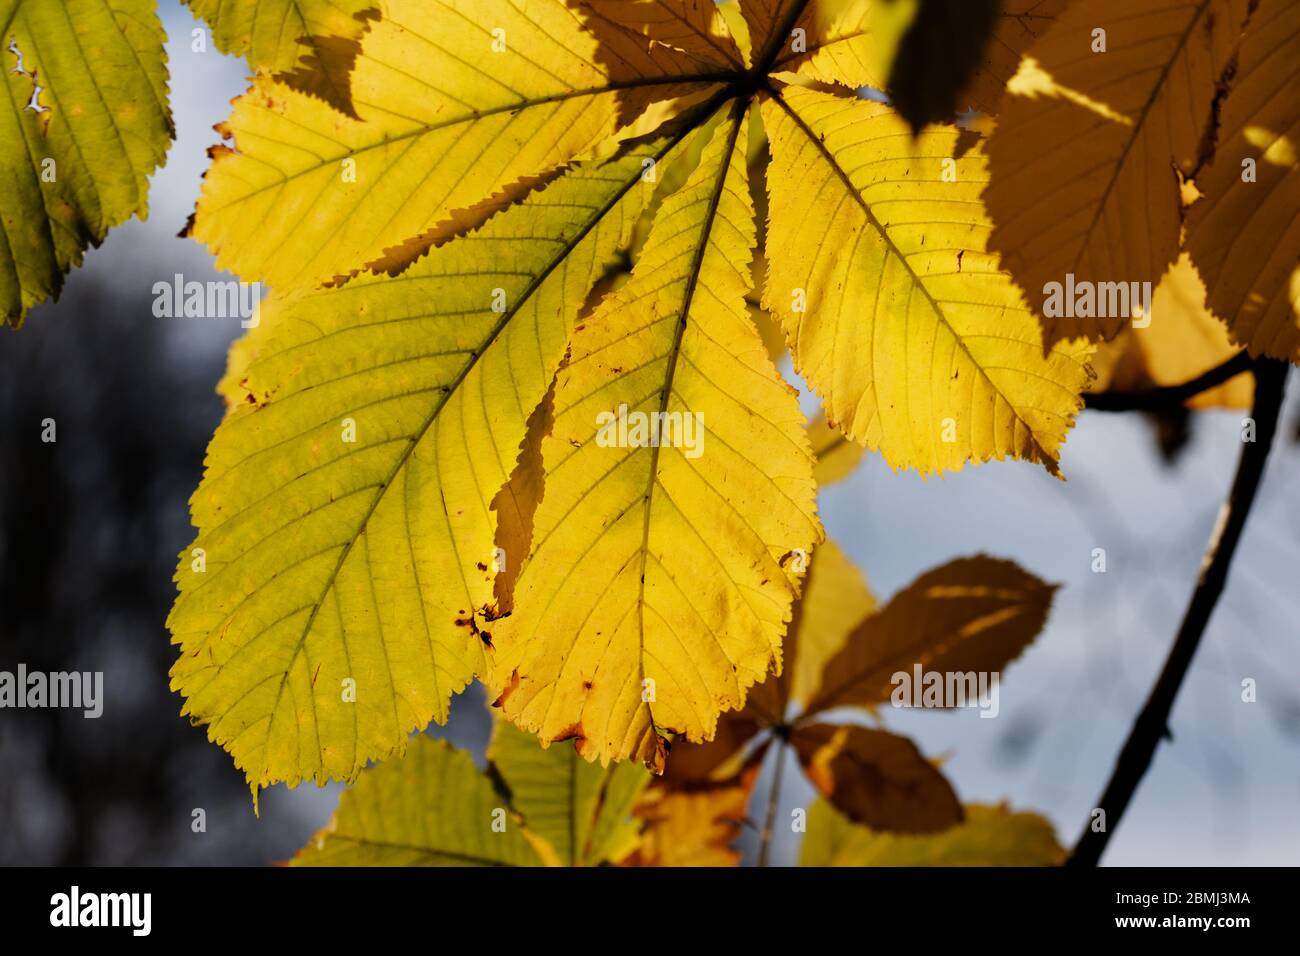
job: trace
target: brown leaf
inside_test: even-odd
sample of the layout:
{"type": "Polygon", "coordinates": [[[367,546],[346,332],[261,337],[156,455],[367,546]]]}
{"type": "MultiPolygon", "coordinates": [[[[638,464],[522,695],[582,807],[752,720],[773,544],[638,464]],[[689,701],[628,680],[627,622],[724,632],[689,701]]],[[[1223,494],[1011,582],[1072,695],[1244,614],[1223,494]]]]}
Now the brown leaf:
{"type": "Polygon", "coordinates": [[[740,773],[727,781],[686,790],[677,790],[661,785],[653,786],[645,792],[634,811],[635,815],[647,822],[639,847],[623,864],[637,866],[736,866],[742,854],[730,847],[743,828],[749,802],[761,763],[762,754],[758,753],[748,761],[740,773]]]}
{"type": "Polygon", "coordinates": [[[807,709],[807,716],[839,706],[872,706],[890,700],[896,673],[912,674],[915,664],[927,672],[996,672],[1018,657],[1043,627],[1055,588],[1019,568],[1015,563],[981,555],[959,559],[926,573],[892,599],[884,609],[860,623],[843,648],[824,668],[820,690],[807,709]]]}
{"type": "Polygon", "coordinates": [[[877,830],[908,833],[934,833],[962,822],[963,808],[943,774],[921,754],[910,739],[884,731],[862,727],[815,724],[797,728],[790,740],[808,777],[839,811],[854,821],[877,830]]]}
{"type": "Polygon", "coordinates": [[[664,786],[673,789],[683,789],[716,783],[734,777],[753,755],[746,756],[747,745],[760,731],[765,724],[747,707],[744,711],[724,713],[719,717],[716,734],[711,741],[695,744],[683,739],[673,744],[666,762],[663,780],[664,786]]]}

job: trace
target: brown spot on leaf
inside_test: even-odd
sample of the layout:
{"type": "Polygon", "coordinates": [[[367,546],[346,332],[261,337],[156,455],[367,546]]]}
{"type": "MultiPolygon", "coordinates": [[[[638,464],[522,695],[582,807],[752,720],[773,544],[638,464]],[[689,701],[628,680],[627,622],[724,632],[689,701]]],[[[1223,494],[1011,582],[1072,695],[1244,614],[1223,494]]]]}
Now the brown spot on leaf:
{"type": "Polygon", "coordinates": [[[513,670],[506,684],[500,694],[493,702],[492,706],[498,708],[503,708],[509,697],[520,685],[520,677],[518,671],[513,670]]]}

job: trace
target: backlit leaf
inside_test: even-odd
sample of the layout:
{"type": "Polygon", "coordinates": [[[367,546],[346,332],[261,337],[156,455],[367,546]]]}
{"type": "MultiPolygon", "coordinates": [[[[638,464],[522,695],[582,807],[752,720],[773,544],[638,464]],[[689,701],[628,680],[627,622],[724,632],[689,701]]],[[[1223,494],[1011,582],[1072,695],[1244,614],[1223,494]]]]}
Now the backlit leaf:
{"type": "Polygon", "coordinates": [[[770,230],[783,241],[768,246],[770,270],[763,303],[782,320],[796,368],[822,398],[828,419],[860,443],[880,451],[893,468],[913,467],[924,474],[959,469],[967,462],[1014,456],[1041,463],[1055,474],[1060,446],[1080,404],[1077,393],[1090,377],[1085,346],[1064,343],[1044,355],[1038,323],[984,244],[989,229],[978,196],[987,175],[977,149],[956,160],[956,129],[933,127],[915,141],[905,122],[883,104],[847,100],[811,90],[788,88],[762,108],[772,147],[770,230]]]}
{"type": "Polygon", "coordinates": [[[716,67],[741,69],[743,65],[741,51],[729,34],[729,28],[715,0],[587,0],[583,7],[589,20],[598,18],[606,28],[599,35],[608,39],[612,31],[624,31],[682,51],[701,62],[716,67]]]}
{"type": "Polygon", "coordinates": [[[798,585],[787,556],[799,549],[808,554],[821,535],[813,507],[812,463],[796,398],[777,374],[744,308],[755,236],[746,176],[745,117],[733,109],[719,125],[690,180],[660,207],[645,250],[629,281],[576,330],[555,389],[555,425],[543,445],[547,490],[535,519],[532,555],[516,586],[514,614],[495,625],[497,702],[515,722],[550,741],[574,737],[588,759],[640,759],[661,767],[664,733],[680,734],[697,743],[712,736],[719,712],[741,707],[749,687],[780,663],[780,643],[798,585]],[[675,415],[678,447],[652,446],[648,436],[619,435],[618,415],[632,427],[630,412],[646,427],[652,415],[675,415]]]}
{"type": "MultiPolygon", "coordinates": [[[[1147,327],[1122,331],[1118,337],[1102,346],[1092,362],[1100,377],[1093,390],[1129,392],[1187,382],[1230,359],[1240,349],[1231,342],[1227,326],[1204,307],[1205,287],[1186,253],[1171,267],[1155,291],[1152,302],[1153,322],[1147,327]]],[[[1190,408],[1251,408],[1254,378],[1245,371],[1221,385],[1200,392],[1186,403],[1190,408]]]]}
{"type": "Polygon", "coordinates": [[[894,597],[883,609],[862,621],[845,642],[841,651],[826,663],[818,692],[807,708],[808,715],[840,706],[872,706],[889,701],[895,688],[894,674],[904,673],[911,680],[917,664],[926,672],[951,673],[998,672],[1015,659],[1042,629],[1055,589],[1010,562],[983,556],[959,559],[926,573],[894,597]]]}
{"type": "Polygon", "coordinates": [[[1029,50],[1008,87],[988,149],[991,178],[984,197],[995,226],[990,240],[1034,308],[1047,310],[1042,321],[1050,342],[1065,336],[1113,337],[1135,314],[1131,299],[1127,311],[1111,284],[1157,283],[1178,254],[1181,221],[1180,174],[1190,175],[1198,162],[1217,89],[1233,58],[1250,0],[1092,0],[1071,5],[1029,50]],[[1066,288],[1069,276],[1109,304],[1059,309],[1046,302],[1051,282],[1066,288]]]}
{"type": "Polygon", "coordinates": [[[504,800],[486,776],[476,768],[470,756],[441,741],[422,736],[414,740],[403,758],[367,770],[341,796],[339,807],[329,824],[290,861],[296,866],[538,866],[542,862],[526,838],[518,822],[508,817],[504,800]]]}
{"type": "Polygon", "coordinates": [[[935,121],[950,121],[961,107],[956,97],[973,80],[985,50],[992,42],[1000,17],[1001,0],[921,0],[917,14],[900,42],[889,73],[888,88],[893,104],[916,132],[935,121]]]}
{"type": "Polygon", "coordinates": [[[350,779],[368,762],[402,748],[410,730],[447,718],[449,697],[483,670],[493,596],[495,514],[489,506],[514,467],[529,415],[542,399],[563,356],[572,323],[594,280],[624,245],[652,187],[642,181],[642,158],[667,158],[674,140],[660,138],[613,162],[579,169],[463,240],[436,250],[399,279],[366,278],[339,290],[271,300],[238,357],[246,366],[222,385],[233,406],[208,449],[206,474],[190,505],[206,567],[197,572],[188,548],[176,576],[181,592],[168,623],[181,652],[172,672],[173,687],[186,697],[185,711],[230,751],[255,788],[279,781],[350,779]],[[356,702],[342,698],[351,680],[356,702]]]}
{"type": "Polygon", "coordinates": [[[560,0],[532,0],[526,5],[500,0],[385,0],[383,18],[370,24],[350,77],[356,120],[270,76],[259,76],[220,129],[234,145],[215,149],[190,233],[210,247],[220,266],[248,281],[267,280],[277,288],[310,287],[364,270],[398,272],[433,246],[465,232],[560,173],[564,165],[599,151],[606,140],[632,131],[622,123],[639,118],[652,102],[705,95],[715,87],[716,73],[670,47],[633,44],[614,50],[583,28],[581,14],[560,0]]]}
{"type": "Polygon", "coordinates": [[[820,414],[809,424],[808,431],[813,453],[817,462],[814,474],[819,488],[842,481],[856,469],[864,454],[863,448],[827,422],[824,414],[820,414]]]}
{"type": "Polygon", "coordinates": [[[988,114],[997,113],[1006,85],[1018,70],[1020,57],[1052,24],[1056,17],[1066,8],[1070,0],[1001,0],[999,14],[995,22],[991,39],[985,48],[983,58],[966,89],[958,93],[953,105],[959,110],[975,110],[988,114]]]}
{"type": "Polygon", "coordinates": [[[587,866],[620,859],[636,847],[638,836],[630,817],[633,806],[651,777],[646,770],[633,763],[620,763],[604,768],[581,759],[572,743],[561,743],[542,749],[536,737],[522,732],[504,720],[497,720],[487,756],[508,787],[511,805],[530,832],[546,842],[555,865],[587,866]]]}
{"type": "Polygon", "coordinates": [[[840,653],[858,625],[876,610],[876,601],[860,571],[833,540],[827,540],[818,547],[813,557],[797,609],[794,630],[795,640],[790,691],[791,700],[805,706],[814,698],[825,676],[826,665],[840,653]]]}
{"type": "Polygon", "coordinates": [[[967,805],[965,822],[940,833],[929,835],[908,835],[876,832],[854,824],[822,800],[810,807],[807,830],[800,856],[800,866],[1054,866],[1063,862],[1065,853],[1056,840],[1051,823],[1036,814],[1010,811],[1004,806],[967,805]]]}
{"type": "Polygon", "coordinates": [[[246,57],[253,68],[267,71],[286,85],[320,99],[346,115],[358,119],[352,104],[350,75],[361,48],[360,41],[372,21],[380,19],[381,0],[185,0],[190,9],[209,24],[215,44],[223,52],[246,57]]]}
{"type": "Polygon", "coordinates": [[[752,789],[752,779],[747,783],[736,782],[697,790],[673,791],[653,788],[637,808],[638,816],[647,822],[638,850],[626,861],[627,865],[671,867],[733,867],[740,861],[740,853],[731,847],[742,829],[752,789]]]}
{"type": "Polygon", "coordinates": [[[0,79],[7,93],[0,115],[0,307],[5,325],[21,327],[29,308],[59,294],[65,273],[80,264],[87,246],[98,246],[110,229],[135,215],[146,218],[148,178],[162,163],[174,132],[169,108],[164,37],[152,0],[0,0],[0,79]]]}
{"type": "Polygon", "coordinates": [[[881,730],[857,726],[814,724],[797,727],[790,740],[809,779],[834,807],[854,821],[879,830],[908,833],[929,833],[947,829],[963,820],[962,808],[953,790],[939,770],[922,756],[910,739],[881,730]]]}
{"type": "Polygon", "coordinates": [[[1195,180],[1204,197],[1190,207],[1187,248],[1206,283],[1210,308],[1228,322],[1234,340],[1251,352],[1300,363],[1300,118],[1296,91],[1300,86],[1300,5],[1286,0],[1261,0],[1245,31],[1231,88],[1221,112],[1213,161],[1195,180]],[[1249,163],[1254,181],[1246,179],[1249,163]]]}

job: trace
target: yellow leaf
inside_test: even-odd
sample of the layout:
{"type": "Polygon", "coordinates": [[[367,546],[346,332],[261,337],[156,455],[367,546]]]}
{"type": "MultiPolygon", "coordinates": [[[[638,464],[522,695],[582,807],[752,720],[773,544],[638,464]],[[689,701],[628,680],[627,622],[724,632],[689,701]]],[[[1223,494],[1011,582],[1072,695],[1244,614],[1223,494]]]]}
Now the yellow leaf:
{"type": "Polygon", "coordinates": [[[643,37],[686,53],[702,65],[739,70],[743,68],[743,58],[740,49],[732,38],[724,15],[714,0],[585,0],[582,6],[589,21],[600,20],[603,30],[597,34],[610,42],[617,33],[643,37]]]}
{"type": "Polygon", "coordinates": [[[814,724],[797,727],[789,739],[809,779],[834,807],[853,821],[880,830],[905,833],[930,833],[947,829],[963,821],[962,807],[944,775],[920,753],[910,739],[881,730],[863,727],[814,724]]]}
{"type": "MultiPolygon", "coordinates": [[[[918,664],[924,673],[998,672],[1015,659],[1042,629],[1055,589],[1008,561],[978,556],[958,559],[926,573],[894,597],[881,611],[863,620],[845,642],[843,649],[826,663],[815,699],[809,703],[805,716],[842,706],[871,706],[889,701],[895,688],[894,674],[905,674],[910,681],[918,664]]],[[[953,700],[945,700],[942,706],[954,706],[953,700]]]]}
{"type": "Polygon", "coordinates": [[[331,823],[290,861],[293,866],[536,866],[542,864],[517,821],[509,818],[504,800],[467,754],[456,750],[445,742],[422,736],[414,740],[403,758],[364,771],[354,785],[345,790],[331,823]]]}
{"type": "Polygon", "coordinates": [[[1262,0],[1247,26],[1230,92],[1222,108],[1213,163],[1195,179],[1204,197],[1190,209],[1187,244],[1194,262],[1207,284],[1209,308],[1228,322],[1234,340],[1256,354],[1300,363],[1300,118],[1296,91],[1300,86],[1300,5],[1284,0],[1262,0]]]}
{"type": "Polygon", "coordinates": [[[713,735],[719,712],[743,706],[747,689],[780,663],[780,645],[799,577],[781,562],[798,549],[808,553],[821,534],[814,512],[812,463],[795,394],[780,379],[744,309],[755,237],[746,173],[745,117],[734,108],[717,129],[689,181],[660,206],[646,248],[629,281],[576,329],[555,390],[555,425],[542,447],[548,487],[535,519],[532,554],[516,586],[514,614],[495,625],[494,686],[507,716],[546,741],[576,737],[583,756],[604,761],[634,757],[661,767],[664,734],[680,734],[697,743],[713,735]]]}
{"type": "Polygon", "coordinates": [[[914,141],[905,122],[886,106],[790,87],[764,104],[763,113],[772,146],[770,230],[782,239],[768,248],[770,271],[763,303],[782,320],[797,370],[822,398],[828,419],[862,445],[878,449],[893,468],[914,467],[923,474],[960,469],[966,462],[1013,456],[1044,464],[1055,475],[1060,446],[1080,404],[1078,392],[1092,375],[1085,362],[1090,350],[1080,343],[1062,343],[1044,355],[1038,323],[984,244],[988,228],[978,196],[986,175],[978,149],[955,160],[956,129],[933,127],[914,141]]]}
{"type": "Polygon", "coordinates": [[[898,46],[917,13],[917,0],[822,0],[806,5],[794,31],[804,30],[806,37],[792,36],[773,65],[773,72],[793,72],[800,80],[845,87],[848,91],[869,86],[881,90],[886,88],[898,46]],[[806,50],[796,46],[801,40],[806,50]]]}
{"type": "Polygon", "coordinates": [[[938,834],[919,836],[879,833],[853,823],[835,811],[827,802],[818,801],[810,808],[807,834],[802,845],[800,866],[1055,866],[1062,862],[1066,853],[1058,844],[1051,824],[1035,813],[1011,812],[1004,806],[967,805],[965,822],[938,834]]]}
{"type": "Polygon", "coordinates": [[[1195,169],[1218,84],[1232,58],[1250,0],[1097,0],[1069,5],[1049,31],[1030,48],[1009,86],[988,149],[991,179],[984,197],[995,226],[990,241],[1035,309],[1042,309],[1049,342],[1065,337],[1111,338],[1135,316],[1132,284],[1157,283],[1178,253],[1181,220],[1180,177],[1195,169]]]}
{"type": "Polygon", "coordinates": [[[752,65],[752,41],[748,23],[740,8],[739,0],[718,0],[717,5],[718,11],[728,31],[741,51],[744,64],[747,68],[752,65]]]}
{"type": "Polygon", "coordinates": [[[232,407],[208,449],[206,474],[190,505],[199,536],[180,558],[178,599],[168,623],[180,650],[171,685],[185,697],[184,711],[229,751],[255,788],[281,781],[344,779],[404,746],[409,731],[447,718],[449,697],[483,670],[495,571],[493,499],[514,468],[530,412],[541,402],[564,352],[574,318],[596,278],[625,244],[652,187],[642,181],[643,159],[668,159],[677,136],[645,143],[615,161],[579,168],[459,242],[437,249],[399,279],[367,278],[335,291],[277,298],[268,303],[222,388],[232,407]]]}
{"type": "Polygon", "coordinates": [[[813,557],[797,609],[793,630],[795,643],[793,651],[787,650],[787,659],[792,655],[790,699],[804,706],[815,697],[822,682],[827,664],[840,653],[857,625],[876,610],[876,601],[861,573],[833,540],[827,540],[818,547],[813,557]]]}
{"type": "Polygon", "coordinates": [[[624,763],[602,768],[582,760],[571,743],[557,744],[543,750],[537,739],[502,720],[497,720],[487,755],[509,791],[510,804],[530,833],[545,841],[548,849],[542,854],[557,866],[590,866],[623,858],[638,845],[637,829],[630,819],[631,810],[651,776],[637,764],[624,763]]]}
{"type": "Polygon", "coordinates": [[[864,454],[863,447],[850,440],[840,430],[829,425],[824,414],[819,414],[808,426],[810,443],[817,463],[814,473],[819,489],[843,480],[855,470],[864,454]]]}
{"type": "Polygon", "coordinates": [[[320,99],[351,118],[359,119],[352,104],[350,75],[361,46],[360,41],[372,21],[380,19],[381,0],[202,0],[184,0],[193,12],[209,24],[214,42],[220,51],[246,57],[254,69],[267,71],[283,84],[320,99]]]}
{"type": "Polygon", "coordinates": [[[666,764],[665,781],[677,787],[728,779],[735,775],[741,762],[752,758],[749,742],[768,728],[787,723],[790,702],[802,705],[815,697],[828,661],[839,653],[856,625],[875,610],[875,600],[860,573],[833,541],[826,540],[814,552],[784,643],[785,666],[779,676],[773,675],[751,690],[744,710],[721,714],[715,739],[702,745],[681,741],[674,744],[666,764]]]}
{"type": "MultiPolygon", "coordinates": [[[[1102,347],[1093,362],[1096,369],[1104,363],[1106,373],[1094,390],[1138,391],[1154,387],[1178,385],[1191,380],[1228,360],[1240,350],[1231,343],[1226,325],[1204,307],[1205,288],[1186,253],[1182,254],[1162,279],[1153,296],[1153,321],[1148,328],[1126,330],[1102,347]]],[[[1247,409],[1253,404],[1253,377],[1245,371],[1221,385],[1199,393],[1186,402],[1189,407],[1247,409]]]]}
{"type": "Polygon", "coordinates": [[[99,245],[110,229],[133,216],[146,217],[148,178],[163,161],[174,132],[167,97],[167,74],[163,30],[151,0],[0,0],[0,81],[7,93],[0,117],[0,317],[8,326],[21,327],[29,308],[60,294],[64,274],[81,263],[86,247],[99,245]]]}
{"type": "Polygon", "coordinates": [[[723,782],[687,790],[677,790],[655,785],[647,790],[637,805],[636,815],[647,822],[636,852],[626,861],[626,865],[641,866],[676,867],[735,866],[742,855],[731,847],[743,828],[748,806],[761,763],[753,760],[736,776],[723,782]]]}
{"type": "Polygon", "coordinates": [[[383,18],[370,24],[351,74],[356,120],[270,76],[260,75],[221,128],[235,148],[216,148],[190,232],[217,254],[217,265],[248,281],[266,280],[279,289],[310,287],[365,270],[399,272],[432,247],[471,230],[493,214],[560,174],[566,165],[602,150],[605,141],[637,131],[624,123],[642,116],[653,127],[665,112],[646,109],[653,103],[698,98],[715,90],[719,71],[700,71],[696,62],[669,47],[601,44],[563,0],[532,0],[526,5],[500,0],[385,0],[383,18]]]}

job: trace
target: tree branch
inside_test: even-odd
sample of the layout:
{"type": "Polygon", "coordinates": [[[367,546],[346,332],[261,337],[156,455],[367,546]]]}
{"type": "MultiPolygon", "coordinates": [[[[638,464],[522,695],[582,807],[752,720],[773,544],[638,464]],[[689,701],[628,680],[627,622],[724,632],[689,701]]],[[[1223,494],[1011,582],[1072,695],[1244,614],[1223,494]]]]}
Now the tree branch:
{"type": "Polygon", "coordinates": [[[1280,360],[1261,358],[1248,363],[1256,379],[1252,414],[1256,429],[1254,442],[1244,442],[1233,484],[1210,539],[1193,594],[1166,662],[1129,734],[1098,807],[1104,811],[1104,830],[1093,830],[1090,820],[1066,865],[1073,866],[1095,866],[1149,766],[1161,738],[1169,736],[1168,721],[1172,706],[1215,606],[1225,586],[1231,561],[1257,492],[1277,426],[1288,365],[1280,360]]]}
{"type": "Polygon", "coordinates": [[[1237,375],[1252,369],[1252,360],[1243,350],[1222,363],[1191,380],[1177,385],[1160,387],[1130,392],[1099,392],[1085,395],[1085,407],[1094,410],[1118,412],[1140,410],[1155,410],[1181,406],[1187,400],[1201,393],[1224,383],[1237,375]]]}
{"type": "Polygon", "coordinates": [[[760,839],[758,866],[763,867],[768,866],[769,853],[774,831],[776,813],[778,808],[783,770],[788,742],[787,735],[781,734],[775,753],[775,763],[772,782],[764,824],[760,839]]]}

